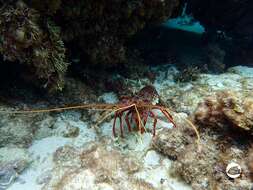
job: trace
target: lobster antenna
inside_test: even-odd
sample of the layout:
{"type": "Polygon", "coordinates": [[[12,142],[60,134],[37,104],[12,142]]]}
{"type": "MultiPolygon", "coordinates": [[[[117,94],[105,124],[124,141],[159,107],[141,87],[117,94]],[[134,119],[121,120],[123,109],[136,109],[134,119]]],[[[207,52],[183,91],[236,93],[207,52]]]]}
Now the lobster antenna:
{"type": "MultiPolygon", "coordinates": [[[[15,114],[23,114],[36,113],[40,113],[55,112],[68,110],[79,109],[88,109],[105,110],[113,110],[113,108],[109,108],[110,104],[108,105],[109,104],[83,104],[85,105],[71,106],[62,107],[47,109],[40,109],[28,110],[24,110],[10,111],[0,110],[0,113],[15,114]],[[105,107],[106,105],[106,108],[102,108],[105,107]]],[[[115,104],[111,104],[111,105],[115,107],[116,106],[115,104]]]]}
{"type": "Polygon", "coordinates": [[[198,131],[196,127],[189,119],[183,118],[191,127],[195,132],[195,133],[197,137],[196,143],[197,143],[199,151],[201,149],[200,142],[200,136],[198,131]]]}
{"type": "Polygon", "coordinates": [[[129,108],[135,105],[136,104],[132,104],[132,105],[127,106],[115,109],[111,111],[109,111],[111,112],[107,114],[98,121],[97,124],[98,126],[100,124],[111,115],[113,115],[111,114],[121,110],[129,108]]]}

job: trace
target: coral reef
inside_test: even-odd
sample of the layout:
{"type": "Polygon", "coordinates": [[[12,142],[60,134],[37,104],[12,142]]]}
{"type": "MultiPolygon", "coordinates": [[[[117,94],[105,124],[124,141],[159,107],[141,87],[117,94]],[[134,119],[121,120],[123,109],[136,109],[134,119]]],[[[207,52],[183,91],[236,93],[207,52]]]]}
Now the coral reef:
{"type": "Polygon", "coordinates": [[[63,86],[64,75],[68,65],[65,60],[65,48],[60,36],[60,30],[51,20],[42,18],[36,10],[30,8],[20,0],[13,5],[3,5],[0,9],[0,13],[1,17],[0,22],[0,33],[1,37],[0,44],[0,51],[6,61],[7,60],[14,62],[17,61],[18,63],[23,64],[26,69],[27,73],[22,73],[30,81],[34,81],[40,85],[53,91],[61,89],[63,86]]]}
{"type": "Polygon", "coordinates": [[[221,128],[225,126],[229,127],[231,126],[236,129],[240,129],[247,132],[252,135],[253,131],[253,101],[252,96],[245,97],[241,94],[231,91],[222,91],[217,93],[213,96],[207,97],[203,103],[200,103],[197,109],[194,114],[195,121],[201,125],[215,127],[219,127],[221,128]]]}

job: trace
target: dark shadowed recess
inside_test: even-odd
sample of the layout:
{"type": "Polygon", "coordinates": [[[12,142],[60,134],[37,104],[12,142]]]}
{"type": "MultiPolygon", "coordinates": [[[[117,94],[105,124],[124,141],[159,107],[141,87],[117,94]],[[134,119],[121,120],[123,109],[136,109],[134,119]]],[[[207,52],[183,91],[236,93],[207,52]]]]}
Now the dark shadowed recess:
{"type": "Polygon", "coordinates": [[[226,50],[227,55],[229,55],[229,61],[231,65],[244,65],[253,66],[253,10],[253,0],[242,0],[238,1],[230,0],[204,0],[189,0],[188,2],[189,6],[187,11],[193,14],[194,17],[199,20],[202,25],[206,28],[206,35],[207,39],[212,39],[217,31],[225,32],[226,36],[230,38],[230,45],[227,45],[226,50]]]}
{"type": "Polygon", "coordinates": [[[15,102],[23,101],[26,102],[33,102],[38,101],[38,99],[45,97],[45,93],[44,91],[40,89],[35,87],[29,80],[33,80],[28,78],[24,79],[25,76],[30,76],[26,74],[28,70],[24,66],[16,63],[5,61],[3,63],[3,59],[4,58],[0,57],[0,89],[0,101],[7,104],[11,102],[11,104],[15,104],[15,102]]]}
{"type": "Polygon", "coordinates": [[[141,53],[142,58],[144,59],[146,64],[156,66],[154,65],[167,64],[175,64],[176,66],[180,66],[194,64],[193,61],[195,60],[184,60],[184,59],[192,57],[193,59],[196,58],[197,63],[204,53],[203,48],[202,39],[202,35],[195,33],[185,31],[181,30],[171,29],[162,25],[144,30],[139,33],[133,38],[129,44],[129,47],[138,49],[141,53]]]}

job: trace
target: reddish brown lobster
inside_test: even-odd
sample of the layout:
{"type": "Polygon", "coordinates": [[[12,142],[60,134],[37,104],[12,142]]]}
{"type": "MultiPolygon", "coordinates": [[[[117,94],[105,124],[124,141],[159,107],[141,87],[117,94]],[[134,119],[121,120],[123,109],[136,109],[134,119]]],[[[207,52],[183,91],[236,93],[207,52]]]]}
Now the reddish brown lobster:
{"type": "MultiPolygon", "coordinates": [[[[73,106],[69,106],[54,108],[33,110],[35,109],[27,110],[13,110],[9,111],[5,110],[0,110],[0,113],[5,114],[30,114],[37,113],[56,112],[68,110],[79,109],[88,109],[103,110],[107,111],[105,116],[98,120],[97,124],[101,123],[109,116],[114,112],[114,118],[112,130],[115,137],[116,135],[116,121],[118,117],[120,121],[120,129],[121,137],[123,137],[123,133],[124,129],[122,117],[124,116],[125,121],[127,125],[129,131],[133,131],[131,126],[130,121],[134,121],[138,129],[142,134],[145,130],[145,126],[147,122],[148,117],[154,118],[153,125],[153,137],[156,133],[157,115],[152,110],[160,110],[163,114],[174,127],[177,127],[172,117],[168,108],[161,106],[157,104],[157,100],[159,100],[159,96],[157,92],[153,86],[147,86],[142,88],[139,92],[132,96],[126,96],[120,98],[120,102],[115,104],[100,104],[96,103],[92,104],[86,104],[73,106]]],[[[197,138],[197,143],[200,151],[200,137],[197,129],[191,121],[187,119],[182,117],[183,120],[195,131],[197,138]]]]}
{"type": "Polygon", "coordinates": [[[138,129],[142,134],[145,130],[145,126],[147,122],[148,117],[154,118],[153,125],[153,137],[156,134],[157,116],[153,110],[160,110],[163,114],[174,127],[177,127],[172,117],[167,108],[157,105],[157,100],[159,100],[159,96],[156,90],[153,86],[146,86],[139,91],[139,92],[132,96],[126,96],[120,98],[120,102],[115,104],[88,104],[73,106],[69,106],[57,108],[45,109],[34,110],[10,111],[0,111],[0,113],[19,114],[38,113],[51,112],[55,112],[74,109],[86,109],[105,110],[110,112],[106,116],[100,119],[98,123],[102,123],[111,113],[114,113],[114,118],[112,130],[115,137],[116,135],[116,120],[119,119],[120,123],[120,132],[122,138],[123,136],[124,127],[122,118],[123,116],[129,131],[132,131],[131,122],[129,121],[134,121],[138,129]]]}
{"type": "Polygon", "coordinates": [[[123,129],[124,129],[122,116],[127,124],[128,130],[130,133],[132,130],[131,126],[130,121],[134,121],[140,132],[143,133],[145,130],[145,126],[147,122],[148,117],[150,117],[154,119],[153,124],[153,136],[155,136],[156,132],[157,116],[153,110],[160,110],[170,123],[172,123],[175,128],[177,126],[176,125],[171,115],[164,107],[155,104],[159,101],[159,96],[155,88],[154,87],[149,85],[141,89],[138,93],[133,96],[123,97],[120,99],[120,103],[118,104],[119,108],[115,113],[114,117],[113,128],[113,135],[116,136],[116,122],[117,118],[119,118],[120,124],[120,129],[121,137],[123,137],[123,129]]]}

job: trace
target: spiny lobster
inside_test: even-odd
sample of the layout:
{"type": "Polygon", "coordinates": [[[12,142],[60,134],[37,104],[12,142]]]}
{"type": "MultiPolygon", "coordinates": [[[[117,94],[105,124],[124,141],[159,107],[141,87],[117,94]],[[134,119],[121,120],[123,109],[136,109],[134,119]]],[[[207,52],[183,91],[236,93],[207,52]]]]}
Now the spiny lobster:
{"type": "MultiPolygon", "coordinates": [[[[0,113],[21,114],[34,113],[57,112],[66,110],[77,109],[86,109],[105,110],[111,112],[103,117],[98,121],[101,123],[114,112],[114,118],[112,130],[114,136],[116,136],[116,120],[119,119],[120,123],[120,132],[122,138],[124,129],[122,117],[125,116],[124,118],[129,131],[133,131],[131,126],[130,121],[134,121],[137,127],[138,131],[142,134],[145,130],[145,126],[147,122],[148,117],[154,118],[153,125],[153,136],[155,136],[156,132],[157,116],[154,110],[160,110],[163,115],[167,118],[169,122],[173,124],[174,127],[176,127],[175,123],[169,109],[163,106],[157,105],[157,101],[159,100],[159,96],[156,90],[153,86],[148,85],[143,88],[137,93],[131,96],[125,96],[121,97],[119,103],[113,104],[87,104],[75,106],[69,106],[57,108],[47,109],[32,110],[10,111],[0,111],[0,113]]],[[[194,125],[188,120],[185,121],[195,130],[199,141],[199,135],[194,125]]]]}

